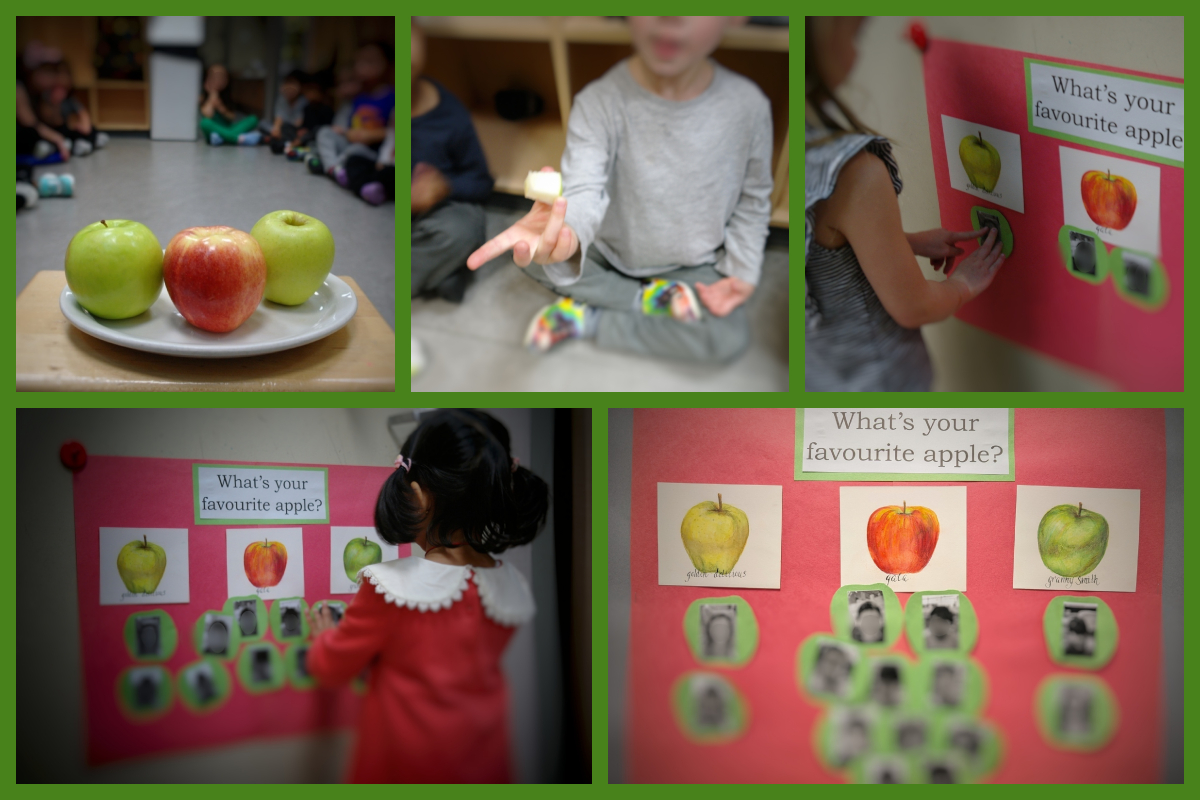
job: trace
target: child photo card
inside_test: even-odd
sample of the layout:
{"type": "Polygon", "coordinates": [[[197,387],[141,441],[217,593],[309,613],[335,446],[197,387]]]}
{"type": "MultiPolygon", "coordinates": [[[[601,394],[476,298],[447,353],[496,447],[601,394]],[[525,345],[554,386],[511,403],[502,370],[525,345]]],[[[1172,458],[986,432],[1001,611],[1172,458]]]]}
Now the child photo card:
{"type": "Polygon", "coordinates": [[[951,187],[998,205],[1023,213],[1024,205],[1020,136],[1014,133],[948,116],[941,115],[951,187]]]}
{"type": "Polygon", "coordinates": [[[714,587],[780,588],[782,512],[782,486],[760,485],[657,483],[659,584],[714,587]]]}
{"type": "Polygon", "coordinates": [[[1107,489],[1017,485],[1013,588],[1058,591],[1097,591],[1136,592],[1140,509],[1140,489],[1107,489]]]}
{"type": "Polygon", "coordinates": [[[255,595],[265,600],[304,596],[304,565],[302,528],[282,528],[226,529],[228,593],[230,597],[255,595]]]}
{"type": "Polygon", "coordinates": [[[845,486],[840,487],[840,560],[842,585],[884,583],[896,592],[953,590],[966,591],[967,518],[965,486],[911,486],[896,485],[863,487],[845,486]]]}
{"type": "Polygon", "coordinates": [[[120,605],[190,603],[188,545],[188,530],[184,528],[144,528],[100,527],[99,534],[100,605],[120,605]]]}

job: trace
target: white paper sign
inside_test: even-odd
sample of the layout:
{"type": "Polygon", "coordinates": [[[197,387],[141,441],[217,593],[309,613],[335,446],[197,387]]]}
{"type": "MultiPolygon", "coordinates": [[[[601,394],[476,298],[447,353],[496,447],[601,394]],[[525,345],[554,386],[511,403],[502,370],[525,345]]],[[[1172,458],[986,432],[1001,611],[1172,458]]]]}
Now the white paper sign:
{"type": "Polygon", "coordinates": [[[780,585],[782,516],[782,486],[756,485],[658,483],[658,564],[659,584],[712,587],[745,587],[778,589],[780,585]],[[704,502],[718,503],[719,498],[722,509],[729,506],[744,513],[748,531],[740,556],[719,545],[702,542],[704,519],[689,525],[688,538],[701,563],[697,565],[685,544],[684,521],[690,510],[704,502]],[[719,568],[704,572],[699,568],[710,564],[719,568]]]}
{"type": "Polygon", "coordinates": [[[227,584],[230,597],[256,595],[264,600],[304,596],[304,565],[302,528],[290,528],[227,529],[227,584]],[[278,583],[270,583],[278,576],[278,583]]]}
{"type": "Polygon", "coordinates": [[[897,592],[934,591],[950,589],[966,592],[967,525],[966,487],[960,486],[896,486],[840,487],[840,557],[842,585],[885,583],[897,592]],[[906,572],[902,564],[913,565],[920,543],[894,531],[896,517],[877,523],[876,553],[872,554],[870,527],[872,515],[878,510],[893,505],[902,515],[906,509],[916,507],[930,510],[937,522],[936,543],[923,566],[918,571],[906,572]],[[888,543],[886,547],[878,547],[879,541],[888,543]]]}
{"type": "MultiPolygon", "coordinates": [[[[1160,168],[1155,166],[1123,158],[1061,146],[1059,150],[1063,198],[1064,223],[1097,234],[1100,239],[1113,245],[1144,251],[1156,255],[1161,255],[1160,234],[1160,168]],[[1125,223],[1121,228],[1107,227],[1097,223],[1089,213],[1085,205],[1083,178],[1091,171],[1093,180],[1103,174],[1105,181],[1110,176],[1122,178],[1134,187],[1137,201],[1129,220],[1107,220],[1105,214],[1112,214],[1104,209],[1094,209],[1101,218],[1114,224],[1125,223]]],[[[1096,198],[1089,198],[1086,202],[1097,203],[1096,198]]]]}
{"type": "Polygon", "coordinates": [[[832,409],[806,408],[803,412],[803,434],[801,464],[803,472],[836,473],[947,475],[955,479],[971,475],[1007,475],[1011,473],[1010,418],[1009,409],[984,409],[854,408],[832,409]]]}
{"type": "Polygon", "coordinates": [[[1061,134],[1104,149],[1121,148],[1158,160],[1175,162],[1179,167],[1184,165],[1184,99],[1183,84],[1097,72],[1062,64],[1052,64],[1028,59],[1030,129],[1038,133],[1061,134]]]}
{"type": "Polygon", "coordinates": [[[113,528],[103,527],[99,529],[100,543],[100,605],[131,605],[181,603],[190,603],[189,578],[188,529],[142,528],[113,528]],[[144,557],[157,552],[149,545],[156,545],[162,550],[166,563],[160,579],[156,569],[157,557],[144,557]],[[124,548],[134,542],[141,543],[141,547],[124,548]],[[135,589],[150,589],[150,591],[135,591],[135,589]]]}
{"type": "MultiPolygon", "coordinates": [[[[1140,509],[1140,491],[1132,489],[1109,489],[1033,486],[1019,486],[1017,490],[1013,583],[1014,589],[1037,589],[1066,592],[1136,591],[1140,509]],[[1059,506],[1077,507],[1081,504],[1084,511],[1100,515],[1108,525],[1108,541],[1099,562],[1085,574],[1074,575],[1090,562],[1085,553],[1075,556],[1056,546],[1052,537],[1047,537],[1048,560],[1058,571],[1052,570],[1040,553],[1038,531],[1046,513],[1059,506]]],[[[1050,520],[1063,540],[1086,543],[1097,534],[1083,527],[1078,534],[1071,530],[1071,519],[1050,520]]]]}
{"type": "Polygon", "coordinates": [[[214,465],[195,465],[195,506],[197,523],[223,521],[328,522],[327,473],[324,468],[287,468],[214,465]]]}
{"type": "Polygon", "coordinates": [[[1024,213],[1020,138],[1018,134],[943,115],[942,122],[951,187],[995,204],[1024,213]],[[960,154],[960,147],[966,137],[978,138],[981,134],[985,145],[991,145],[997,151],[1000,170],[993,187],[990,191],[973,184],[960,154]]]}
{"type": "Polygon", "coordinates": [[[373,527],[352,527],[332,526],[330,537],[331,548],[330,557],[330,594],[355,594],[358,590],[357,583],[348,577],[348,569],[346,565],[347,552],[353,543],[354,549],[350,550],[351,568],[357,563],[360,568],[370,563],[368,558],[373,552],[369,546],[360,547],[364,538],[379,548],[380,562],[398,559],[398,547],[384,541],[373,527]]]}

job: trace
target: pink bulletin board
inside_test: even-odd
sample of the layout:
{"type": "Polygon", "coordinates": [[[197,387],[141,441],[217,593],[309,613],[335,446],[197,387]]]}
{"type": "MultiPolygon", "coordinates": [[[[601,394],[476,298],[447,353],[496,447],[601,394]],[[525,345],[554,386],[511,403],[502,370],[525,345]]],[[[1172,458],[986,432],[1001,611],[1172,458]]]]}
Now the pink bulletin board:
{"type": "MultiPolygon", "coordinates": [[[[134,722],[118,706],[115,687],[122,670],[137,664],[128,651],[121,633],[131,613],[158,608],[170,615],[179,634],[175,652],[163,665],[174,680],[184,666],[199,659],[190,634],[198,618],[207,610],[220,609],[228,597],[226,574],[226,528],[252,528],[254,525],[194,525],[193,460],[92,456],[73,480],[77,571],[86,713],[88,762],[98,764],[125,758],[225,744],[247,738],[300,735],[311,731],[354,726],[360,700],[351,687],[299,691],[286,684],[276,691],[251,696],[234,677],[236,663],[226,665],[232,677],[231,695],[222,706],[203,714],[190,711],[176,696],[167,713],[149,722],[134,722]],[[189,602],[184,604],[100,605],[100,527],[188,528],[189,602]]],[[[372,526],[377,492],[391,470],[385,467],[328,466],[329,524],[302,526],[306,602],[328,599],[350,602],[352,595],[330,595],[330,526],[372,526]]],[[[257,466],[284,466],[261,462],[221,462],[257,466]]],[[[281,527],[287,523],[273,523],[261,527],[281,527]]],[[[269,632],[263,641],[274,642],[269,632]]]]}
{"type": "MultiPolygon", "coordinates": [[[[843,779],[820,763],[813,749],[813,729],[822,709],[802,697],[793,674],[798,645],[811,634],[830,630],[830,599],[839,586],[839,486],[868,484],[793,480],[794,409],[636,410],[633,431],[631,530],[631,607],[628,754],[632,782],[823,782],[843,779]],[[657,483],[661,482],[782,485],[784,491],[781,589],[711,589],[658,585],[657,483]],[[737,593],[751,605],[759,623],[758,652],[741,669],[699,665],[685,640],[682,624],[687,607],[696,599],[737,593]],[[725,744],[699,744],[685,737],[671,712],[670,689],[682,674],[699,668],[720,673],[745,697],[749,720],[744,734],[725,744]]],[[[1000,728],[1006,751],[990,780],[997,782],[1156,782],[1159,778],[1160,728],[1161,590],[1165,488],[1164,418],[1160,410],[1016,409],[1016,481],[967,483],[967,592],[980,624],[974,657],[986,672],[990,688],[982,715],[1000,728]],[[1111,741],[1097,752],[1085,754],[1050,748],[1038,732],[1033,710],[1035,688],[1048,674],[1071,671],[1050,661],[1043,636],[1043,612],[1056,592],[1012,589],[1017,484],[1141,489],[1137,592],[1102,592],[1120,627],[1120,642],[1112,661],[1097,673],[1115,693],[1121,721],[1111,741]]],[[[912,654],[903,640],[898,651],[912,654]]]]}
{"type": "MultiPolygon", "coordinates": [[[[1181,122],[1178,128],[1178,152],[1160,162],[1151,154],[1114,146],[1097,148],[1082,141],[1047,134],[1028,108],[1027,59],[1104,71],[1079,73],[1081,82],[1100,84],[1127,75],[1171,83],[1182,98],[1182,81],[1103,66],[945,40],[931,40],[924,56],[925,88],[934,167],[943,228],[972,231],[972,207],[999,209],[1011,228],[1014,249],[990,288],[956,314],[964,321],[1019,344],[1108,377],[1125,390],[1181,391],[1183,387],[1184,243],[1184,184],[1181,122]],[[1157,175],[1158,193],[1153,196],[1144,185],[1137,199],[1138,210],[1150,215],[1159,207],[1158,242],[1148,230],[1142,247],[1161,262],[1152,269],[1163,272],[1163,297],[1155,296],[1153,307],[1128,292],[1118,293],[1117,284],[1126,285],[1115,271],[1095,279],[1078,277],[1065,263],[1060,242],[1068,215],[1069,192],[1079,192],[1077,177],[1065,188],[1063,175],[1077,159],[1097,158],[1100,169],[1115,166],[1132,175],[1157,175]],[[952,186],[952,174],[962,170],[950,161],[944,129],[948,117],[1019,136],[1023,212],[952,186]],[[1060,163],[1064,149],[1070,157],[1068,166],[1060,163]]],[[[1111,239],[1101,234],[1106,264],[1121,260],[1111,239]]],[[[1092,104],[1100,116],[1111,104],[1100,102],[1092,104]]]]}

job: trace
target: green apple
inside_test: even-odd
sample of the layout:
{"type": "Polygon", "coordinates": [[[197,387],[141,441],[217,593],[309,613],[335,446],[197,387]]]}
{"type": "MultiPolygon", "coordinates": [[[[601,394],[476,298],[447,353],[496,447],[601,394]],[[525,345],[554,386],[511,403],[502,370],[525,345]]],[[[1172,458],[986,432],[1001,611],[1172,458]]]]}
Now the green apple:
{"type": "Polygon", "coordinates": [[[694,566],[700,572],[728,574],[736,564],[747,542],[749,531],[749,525],[745,512],[735,507],[723,503],[719,493],[717,502],[704,501],[691,508],[685,515],[680,529],[684,546],[694,566]]]}
{"type": "Polygon", "coordinates": [[[65,259],[66,282],[80,305],[95,316],[110,319],[126,319],[144,313],[160,296],[163,285],[163,250],[153,233],[144,224],[127,220],[101,220],[80,230],[69,243],[65,259]]]}
{"type": "Polygon", "coordinates": [[[973,185],[988,192],[992,192],[998,180],[1001,168],[1001,160],[998,152],[992,144],[985,141],[980,131],[977,136],[967,136],[961,142],[959,148],[960,159],[970,181],[973,185]]]}
{"type": "Polygon", "coordinates": [[[1101,514],[1083,508],[1083,503],[1077,505],[1059,505],[1052,508],[1043,516],[1038,528],[1038,547],[1042,560],[1051,571],[1063,577],[1078,577],[1091,573],[1101,561],[1105,553],[1109,537],[1109,524],[1101,514]]]}
{"type": "Polygon", "coordinates": [[[264,296],[266,300],[285,305],[298,305],[306,301],[322,284],[332,268],[335,252],[334,238],[327,226],[316,218],[294,211],[282,210],[269,213],[256,222],[250,233],[262,250],[267,265],[267,278],[264,296]]]}
{"type": "Polygon", "coordinates": [[[155,591],[164,573],[167,562],[167,557],[164,549],[156,543],[149,543],[145,535],[142,542],[132,541],[125,545],[119,552],[117,559],[117,569],[126,588],[133,593],[151,593],[155,591]]]}
{"type": "Polygon", "coordinates": [[[343,562],[346,575],[352,581],[356,581],[358,572],[362,567],[382,562],[382,551],[380,545],[365,537],[352,539],[344,548],[343,562]]]}

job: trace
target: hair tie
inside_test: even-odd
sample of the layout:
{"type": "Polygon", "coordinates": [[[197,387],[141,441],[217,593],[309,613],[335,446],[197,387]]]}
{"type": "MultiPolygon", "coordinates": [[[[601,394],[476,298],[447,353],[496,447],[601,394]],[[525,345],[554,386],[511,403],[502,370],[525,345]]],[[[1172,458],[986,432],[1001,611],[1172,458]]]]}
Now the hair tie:
{"type": "Polygon", "coordinates": [[[402,467],[407,471],[411,470],[412,462],[411,458],[406,458],[401,454],[396,457],[394,464],[394,468],[402,467]]]}
{"type": "Polygon", "coordinates": [[[512,465],[511,469],[514,474],[519,465],[519,459],[516,457],[512,457],[512,465]]]}

